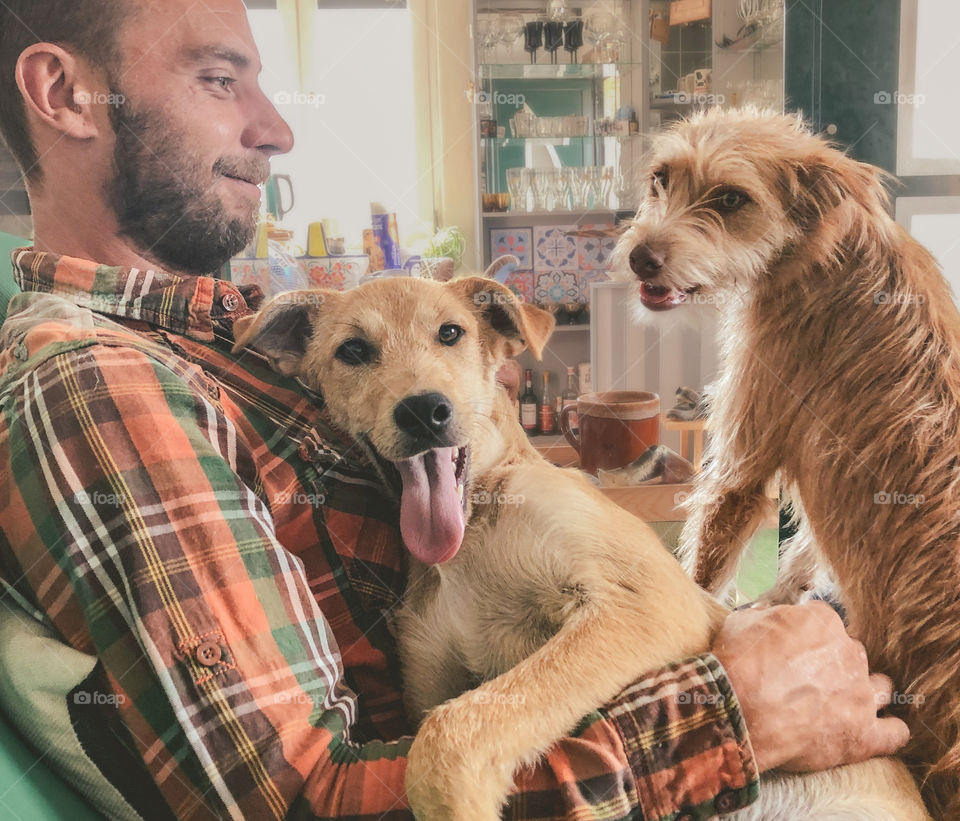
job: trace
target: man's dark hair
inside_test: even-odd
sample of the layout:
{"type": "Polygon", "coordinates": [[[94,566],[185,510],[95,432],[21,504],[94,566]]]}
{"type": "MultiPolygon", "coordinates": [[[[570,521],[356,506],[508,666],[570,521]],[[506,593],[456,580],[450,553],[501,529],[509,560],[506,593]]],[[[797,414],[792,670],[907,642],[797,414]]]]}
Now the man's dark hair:
{"type": "Polygon", "coordinates": [[[119,32],[133,4],[125,0],[1,0],[0,5],[0,134],[26,177],[35,182],[41,179],[38,155],[29,132],[25,104],[16,82],[15,70],[19,56],[27,47],[40,42],[54,43],[83,57],[93,66],[103,68],[110,74],[116,71],[120,63],[119,32]]]}

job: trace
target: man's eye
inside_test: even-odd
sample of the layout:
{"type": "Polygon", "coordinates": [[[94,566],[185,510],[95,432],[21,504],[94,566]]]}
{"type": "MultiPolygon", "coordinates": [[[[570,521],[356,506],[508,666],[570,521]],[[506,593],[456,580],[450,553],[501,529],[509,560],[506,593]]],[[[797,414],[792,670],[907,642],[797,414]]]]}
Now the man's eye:
{"type": "Polygon", "coordinates": [[[223,90],[228,90],[233,84],[237,82],[234,78],[223,76],[219,76],[215,77],[207,77],[203,78],[205,82],[211,83],[217,86],[223,90]]]}
{"type": "Polygon", "coordinates": [[[447,346],[453,346],[463,337],[465,330],[461,327],[451,323],[443,324],[438,333],[438,338],[441,343],[447,346]]]}
{"type": "Polygon", "coordinates": [[[348,365],[355,366],[369,363],[374,357],[374,349],[366,340],[359,338],[352,338],[342,343],[335,352],[335,358],[348,365]]]}

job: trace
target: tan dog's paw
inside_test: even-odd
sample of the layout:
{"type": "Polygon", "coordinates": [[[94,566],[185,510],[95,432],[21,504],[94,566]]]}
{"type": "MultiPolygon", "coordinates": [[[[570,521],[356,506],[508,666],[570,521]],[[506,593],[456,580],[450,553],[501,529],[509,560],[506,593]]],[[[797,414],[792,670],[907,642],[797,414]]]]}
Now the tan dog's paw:
{"type": "Polygon", "coordinates": [[[480,738],[477,705],[469,704],[474,710],[457,709],[456,702],[442,705],[433,711],[420,727],[409,753],[406,777],[407,796],[417,821],[499,821],[501,808],[512,786],[512,769],[500,763],[494,763],[495,749],[485,745],[480,738]]]}

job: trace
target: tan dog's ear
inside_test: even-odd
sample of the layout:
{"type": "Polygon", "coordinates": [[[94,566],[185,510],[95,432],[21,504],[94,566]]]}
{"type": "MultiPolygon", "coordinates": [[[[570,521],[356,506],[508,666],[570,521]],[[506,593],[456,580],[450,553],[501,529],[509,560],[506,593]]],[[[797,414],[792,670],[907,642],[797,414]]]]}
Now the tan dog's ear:
{"type": "Polygon", "coordinates": [[[450,282],[447,287],[456,289],[478,314],[484,326],[490,334],[491,348],[496,351],[502,347],[502,358],[508,358],[517,355],[527,347],[538,360],[555,326],[553,315],[541,309],[524,303],[508,288],[493,280],[481,277],[468,277],[450,282]]]}
{"type": "Polygon", "coordinates": [[[338,296],[337,292],[314,290],[303,290],[283,293],[270,300],[258,314],[239,319],[234,325],[235,343],[233,349],[234,354],[246,347],[256,350],[269,358],[274,369],[286,375],[294,375],[298,369],[314,330],[314,324],[322,307],[338,296]]]}

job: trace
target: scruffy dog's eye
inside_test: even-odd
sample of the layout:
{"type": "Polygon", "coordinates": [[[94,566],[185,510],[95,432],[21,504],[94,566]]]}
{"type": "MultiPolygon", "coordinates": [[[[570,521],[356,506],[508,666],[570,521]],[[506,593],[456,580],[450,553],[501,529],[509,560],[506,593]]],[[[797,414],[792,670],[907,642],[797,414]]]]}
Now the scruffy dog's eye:
{"type": "Polygon", "coordinates": [[[724,212],[731,213],[739,209],[749,201],[749,197],[743,192],[736,189],[725,189],[718,192],[711,203],[719,210],[724,212]]]}
{"type": "Polygon", "coordinates": [[[455,324],[448,323],[441,326],[438,333],[438,338],[441,343],[447,346],[453,346],[462,338],[465,332],[463,328],[455,324]]]}
{"type": "Polygon", "coordinates": [[[652,192],[655,197],[660,190],[665,191],[667,190],[669,179],[669,171],[665,168],[654,172],[652,176],[652,192]]]}
{"type": "Polygon", "coordinates": [[[374,358],[374,349],[366,340],[359,338],[351,338],[342,343],[336,351],[335,358],[346,364],[353,366],[357,366],[368,363],[374,358]]]}

